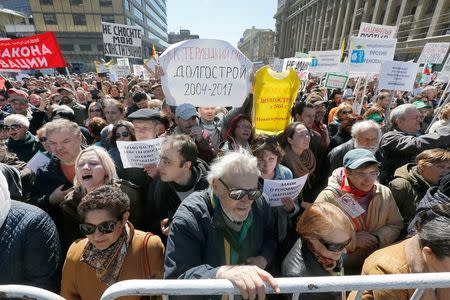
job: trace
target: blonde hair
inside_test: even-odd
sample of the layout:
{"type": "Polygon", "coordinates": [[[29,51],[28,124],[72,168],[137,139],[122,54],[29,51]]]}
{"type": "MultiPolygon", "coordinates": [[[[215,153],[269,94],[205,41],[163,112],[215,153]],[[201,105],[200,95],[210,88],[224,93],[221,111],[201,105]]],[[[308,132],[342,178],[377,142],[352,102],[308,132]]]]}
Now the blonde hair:
{"type": "Polygon", "coordinates": [[[449,120],[450,118],[450,103],[448,103],[442,107],[439,113],[439,120],[449,120]]]}
{"type": "Polygon", "coordinates": [[[342,110],[347,109],[351,109],[351,110],[353,114],[353,107],[350,105],[346,103],[341,103],[336,110],[335,114],[336,118],[339,118],[340,115],[342,110]]]}
{"type": "Polygon", "coordinates": [[[18,124],[23,127],[29,128],[30,124],[30,122],[26,116],[19,114],[13,114],[6,116],[4,120],[4,124],[7,125],[18,124]]]}
{"type": "Polygon", "coordinates": [[[74,178],[74,187],[79,188],[86,193],[86,191],[80,184],[77,179],[78,171],[79,171],[78,166],[79,161],[82,155],[89,152],[94,152],[97,156],[106,174],[106,179],[104,183],[106,185],[112,185],[113,182],[117,177],[116,167],[114,162],[110,156],[107,151],[100,147],[96,146],[90,146],[90,147],[83,149],[79,154],[76,159],[75,164],[75,168],[76,174],[74,178]]]}

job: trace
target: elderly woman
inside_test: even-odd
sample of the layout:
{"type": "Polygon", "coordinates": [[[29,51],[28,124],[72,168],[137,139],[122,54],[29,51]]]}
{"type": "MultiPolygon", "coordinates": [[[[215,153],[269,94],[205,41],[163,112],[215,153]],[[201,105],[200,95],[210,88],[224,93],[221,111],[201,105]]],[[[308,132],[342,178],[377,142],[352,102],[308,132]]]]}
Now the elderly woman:
{"type": "Polygon", "coordinates": [[[343,160],[344,168],[337,168],[329,178],[328,185],[317,197],[316,202],[326,201],[334,203],[343,209],[354,225],[355,233],[352,238],[352,242],[346,247],[349,253],[344,265],[350,273],[358,273],[365,258],[375,250],[392,244],[398,237],[403,224],[403,220],[390,190],[377,182],[379,164],[372,152],[365,149],[354,149],[347,152],[343,160]]]}
{"type": "Polygon", "coordinates": [[[338,132],[340,124],[347,119],[349,115],[353,113],[353,109],[352,106],[346,103],[342,103],[337,109],[332,122],[329,125],[329,132],[330,136],[334,136],[338,132]]]}
{"type": "Polygon", "coordinates": [[[19,114],[14,114],[7,116],[4,120],[4,127],[8,129],[8,135],[9,137],[7,143],[9,152],[16,154],[20,161],[28,162],[38,151],[45,151],[45,150],[39,141],[29,130],[30,122],[27,117],[19,114]]]}
{"type": "MultiPolygon", "coordinates": [[[[333,276],[338,275],[343,275],[343,255],[347,246],[351,241],[353,234],[353,225],[342,210],[337,206],[331,203],[323,202],[321,203],[315,203],[301,215],[297,223],[297,231],[300,237],[287,255],[282,264],[282,273],[283,277],[333,276]]],[[[316,293],[312,294],[302,294],[302,299],[339,299],[340,294],[330,293],[316,293]]]]}
{"type": "Polygon", "coordinates": [[[427,192],[430,187],[436,186],[441,178],[450,173],[450,151],[438,147],[437,149],[425,150],[416,157],[415,163],[407,164],[397,169],[395,173],[394,178],[389,184],[390,188],[404,220],[405,228],[406,228],[416,213],[417,206],[427,192]]]}
{"type": "MultiPolygon", "coordinates": [[[[164,247],[159,237],[134,229],[133,225],[128,221],[130,214],[130,201],[126,194],[116,187],[106,185],[92,191],[85,196],[78,206],[78,212],[83,223],[79,225],[80,231],[87,237],[73,243],[69,249],[63,268],[61,288],[61,295],[67,299],[73,299],[90,300],[99,299],[106,288],[119,281],[134,279],[161,279],[163,275],[163,265],[164,247]]],[[[129,299],[140,299],[140,297],[129,297],[129,299]]]]}
{"type": "Polygon", "coordinates": [[[127,194],[130,199],[131,214],[130,219],[139,228],[142,223],[141,216],[142,208],[137,187],[131,183],[117,178],[114,162],[108,154],[102,147],[92,146],[81,151],[78,156],[75,162],[76,173],[74,183],[74,189],[67,194],[64,200],[60,205],[63,211],[64,219],[65,236],[72,242],[76,239],[82,237],[77,227],[81,221],[77,212],[77,208],[81,200],[86,194],[99,187],[105,185],[112,185],[120,188],[123,192],[127,194]]]}
{"type": "Polygon", "coordinates": [[[232,151],[237,149],[241,147],[247,150],[250,150],[250,144],[252,141],[254,133],[254,129],[250,120],[243,114],[239,114],[231,120],[230,126],[226,133],[224,138],[224,142],[220,146],[220,150],[223,152],[232,151]]]}

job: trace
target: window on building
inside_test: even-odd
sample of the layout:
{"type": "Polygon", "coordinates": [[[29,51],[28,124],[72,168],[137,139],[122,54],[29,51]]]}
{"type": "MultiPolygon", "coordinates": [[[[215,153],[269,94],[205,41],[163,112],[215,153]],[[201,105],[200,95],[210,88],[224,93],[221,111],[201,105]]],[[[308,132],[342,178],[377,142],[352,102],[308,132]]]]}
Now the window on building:
{"type": "Polygon", "coordinates": [[[102,15],[101,18],[102,18],[102,22],[107,22],[114,23],[115,21],[114,15],[102,15]]]}
{"type": "Polygon", "coordinates": [[[73,5],[81,5],[83,4],[83,0],[70,0],[70,4],[73,5]]]}
{"type": "Polygon", "coordinates": [[[112,0],[100,0],[100,6],[107,7],[111,7],[112,5],[112,0]]]}
{"type": "Polygon", "coordinates": [[[91,45],[89,44],[81,44],[79,45],[80,51],[92,51],[91,45]]]}
{"type": "Polygon", "coordinates": [[[52,13],[44,13],[43,16],[45,24],[49,25],[53,25],[57,24],[57,21],[56,14],[52,13]]]}
{"type": "Polygon", "coordinates": [[[133,21],[131,19],[127,18],[126,19],[126,24],[132,26],[133,25],[133,21]]]}
{"type": "Polygon", "coordinates": [[[74,51],[74,45],[72,44],[61,44],[61,50],[64,51],[74,51]]]}
{"type": "Polygon", "coordinates": [[[144,19],[142,12],[138,9],[138,8],[134,7],[133,8],[134,15],[140,20],[143,21],[144,19]]]}
{"type": "Polygon", "coordinates": [[[86,16],[83,14],[73,14],[72,17],[73,17],[73,21],[74,25],[86,25],[86,16]]]}
{"type": "Polygon", "coordinates": [[[124,0],[124,6],[126,10],[130,10],[130,5],[128,0],[124,0]]]}
{"type": "Polygon", "coordinates": [[[53,0],[40,0],[40,4],[43,5],[53,5],[53,0]]]}

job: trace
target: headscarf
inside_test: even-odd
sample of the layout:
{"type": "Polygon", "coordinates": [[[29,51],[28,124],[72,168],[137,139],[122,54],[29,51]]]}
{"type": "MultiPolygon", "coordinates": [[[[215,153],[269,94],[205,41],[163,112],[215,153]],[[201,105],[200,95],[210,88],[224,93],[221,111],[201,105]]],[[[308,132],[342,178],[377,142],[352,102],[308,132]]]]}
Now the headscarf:
{"type": "Polygon", "coordinates": [[[2,172],[0,172],[0,229],[2,226],[6,219],[11,207],[11,202],[10,195],[8,187],[8,184],[6,179],[2,172]]]}

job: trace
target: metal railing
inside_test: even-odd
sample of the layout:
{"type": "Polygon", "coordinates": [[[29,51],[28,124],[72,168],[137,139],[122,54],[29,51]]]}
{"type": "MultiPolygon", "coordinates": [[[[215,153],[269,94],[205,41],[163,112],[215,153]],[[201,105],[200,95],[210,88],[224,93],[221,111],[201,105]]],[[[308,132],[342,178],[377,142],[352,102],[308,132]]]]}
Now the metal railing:
{"type": "MultiPolygon", "coordinates": [[[[293,294],[292,299],[298,299],[302,293],[318,293],[327,292],[358,291],[355,299],[360,300],[364,290],[380,290],[387,289],[391,290],[400,289],[414,289],[416,290],[410,300],[419,300],[425,289],[436,288],[450,288],[450,273],[443,273],[405,274],[385,275],[349,276],[300,277],[296,278],[275,278],[282,294],[293,294]]],[[[137,295],[162,295],[163,299],[167,299],[171,295],[228,295],[230,300],[232,300],[234,295],[238,295],[239,291],[230,281],[217,279],[211,280],[204,279],[202,280],[130,280],[118,282],[107,289],[103,294],[101,300],[111,300],[122,296],[137,295]]],[[[266,293],[273,293],[272,289],[266,285],[266,293]]]]}
{"type": "Polygon", "coordinates": [[[39,288],[30,286],[20,285],[0,285],[0,299],[11,298],[27,299],[58,300],[65,300],[62,297],[49,291],[39,288]]]}

